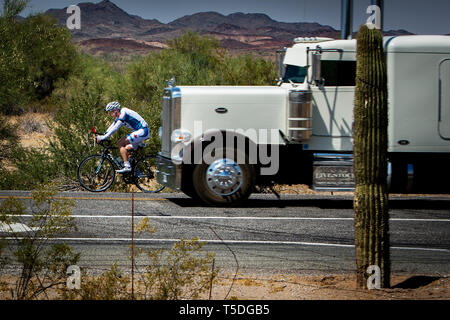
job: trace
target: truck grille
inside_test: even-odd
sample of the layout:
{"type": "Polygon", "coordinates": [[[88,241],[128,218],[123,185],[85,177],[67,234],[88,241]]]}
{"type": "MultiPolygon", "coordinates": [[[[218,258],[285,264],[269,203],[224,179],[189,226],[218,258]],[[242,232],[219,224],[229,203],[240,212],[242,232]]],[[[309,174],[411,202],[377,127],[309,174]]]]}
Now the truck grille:
{"type": "Polygon", "coordinates": [[[171,139],[171,135],[174,129],[180,129],[181,115],[181,94],[180,89],[176,87],[164,89],[164,92],[162,102],[162,112],[161,116],[162,130],[162,139],[161,143],[162,147],[161,151],[161,155],[165,157],[170,158],[172,146],[171,139]]]}

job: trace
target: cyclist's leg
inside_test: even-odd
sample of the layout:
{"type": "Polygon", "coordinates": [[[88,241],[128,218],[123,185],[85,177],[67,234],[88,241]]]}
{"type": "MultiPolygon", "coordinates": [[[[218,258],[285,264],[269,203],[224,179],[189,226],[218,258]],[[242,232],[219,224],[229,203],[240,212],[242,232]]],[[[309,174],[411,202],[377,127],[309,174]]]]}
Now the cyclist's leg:
{"type": "Polygon", "coordinates": [[[131,165],[129,161],[130,153],[129,147],[129,142],[127,138],[128,137],[124,137],[119,140],[118,145],[120,153],[124,162],[124,166],[121,170],[116,170],[116,172],[121,173],[127,173],[132,171],[131,165]]]}
{"type": "Polygon", "coordinates": [[[118,170],[119,173],[122,173],[131,171],[131,165],[129,161],[131,151],[137,148],[140,143],[150,137],[150,131],[146,128],[142,128],[122,138],[118,141],[118,145],[122,158],[124,162],[124,169],[118,170]]]}
{"type": "Polygon", "coordinates": [[[150,137],[150,130],[147,128],[142,128],[132,133],[127,136],[127,141],[128,139],[129,143],[127,146],[130,150],[136,149],[141,143],[150,137]]]}
{"type": "Polygon", "coordinates": [[[128,135],[127,137],[122,137],[118,142],[118,147],[122,158],[126,167],[131,167],[129,163],[130,151],[131,153],[132,148],[128,139],[128,135]]]}

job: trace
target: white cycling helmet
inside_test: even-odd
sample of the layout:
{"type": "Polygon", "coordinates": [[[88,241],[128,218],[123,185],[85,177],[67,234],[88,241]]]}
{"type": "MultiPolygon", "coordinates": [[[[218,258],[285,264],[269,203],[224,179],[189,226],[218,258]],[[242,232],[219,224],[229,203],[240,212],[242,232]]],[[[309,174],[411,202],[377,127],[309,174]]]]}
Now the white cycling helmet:
{"type": "Polygon", "coordinates": [[[108,103],[105,109],[107,113],[108,112],[109,112],[116,109],[120,110],[121,106],[120,108],[120,103],[116,101],[115,101],[108,103]]]}

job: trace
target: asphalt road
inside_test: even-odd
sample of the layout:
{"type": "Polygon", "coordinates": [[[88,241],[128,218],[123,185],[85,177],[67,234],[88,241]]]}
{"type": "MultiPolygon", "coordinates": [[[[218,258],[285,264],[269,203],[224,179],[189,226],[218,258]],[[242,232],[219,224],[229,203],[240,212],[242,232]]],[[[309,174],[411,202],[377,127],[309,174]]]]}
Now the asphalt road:
{"type": "MultiPolygon", "coordinates": [[[[254,272],[266,274],[275,273],[322,274],[354,272],[355,266],[352,196],[312,195],[283,195],[280,201],[274,195],[255,194],[241,207],[210,208],[203,205],[181,194],[152,194],[134,193],[134,220],[136,224],[146,216],[158,231],[152,234],[135,235],[134,243],[137,248],[169,248],[181,238],[188,239],[195,237],[207,242],[202,250],[215,252],[216,257],[215,266],[230,272],[254,272]]],[[[390,197],[390,228],[392,271],[398,273],[450,275],[450,197],[390,197]]],[[[79,265],[93,272],[106,270],[115,262],[124,267],[130,266],[129,254],[131,239],[132,204],[131,194],[117,193],[103,193],[99,194],[80,192],[75,193],[65,192],[57,196],[72,199],[76,205],[73,212],[79,231],[51,241],[67,243],[82,254],[79,265]]],[[[0,191],[0,201],[10,196],[22,199],[29,206],[29,192],[13,191],[0,191]]],[[[138,265],[145,266],[145,260],[138,260],[138,265]]]]}

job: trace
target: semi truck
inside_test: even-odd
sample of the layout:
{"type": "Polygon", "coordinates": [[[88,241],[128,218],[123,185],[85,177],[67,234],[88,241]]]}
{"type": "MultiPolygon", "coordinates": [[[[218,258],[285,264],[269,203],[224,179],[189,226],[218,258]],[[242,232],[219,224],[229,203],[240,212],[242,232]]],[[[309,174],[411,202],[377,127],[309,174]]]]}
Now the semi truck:
{"type": "MultiPolygon", "coordinates": [[[[318,191],[345,191],[354,189],[353,160],[353,139],[352,135],[356,66],[356,39],[296,38],[292,46],[283,50],[281,79],[272,86],[178,86],[171,82],[164,91],[162,102],[162,125],[160,132],[162,146],[158,156],[157,171],[157,182],[213,205],[234,204],[246,200],[257,186],[269,186],[275,184],[305,184],[318,191]]],[[[450,163],[450,37],[438,35],[385,36],[383,40],[386,61],[388,89],[388,178],[389,192],[406,193],[448,192],[447,183],[450,173],[448,167],[450,163]]]]}

